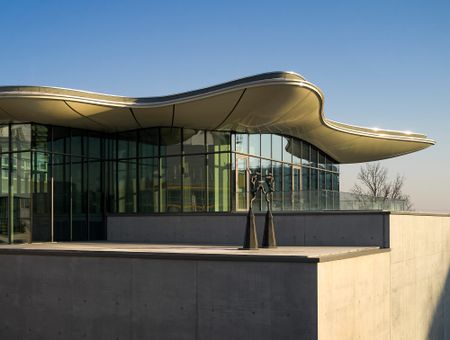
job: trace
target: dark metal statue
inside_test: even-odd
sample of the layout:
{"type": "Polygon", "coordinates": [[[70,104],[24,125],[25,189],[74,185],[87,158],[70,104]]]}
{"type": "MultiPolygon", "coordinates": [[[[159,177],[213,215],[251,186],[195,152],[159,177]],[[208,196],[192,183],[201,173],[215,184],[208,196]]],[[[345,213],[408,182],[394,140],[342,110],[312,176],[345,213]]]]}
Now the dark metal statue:
{"type": "Polygon", "coordinates": [[[257,238],[255,216],[252,207],[253,207],[253,203],[256,198],[257,193],[259,190],[259,186],[258,173],[254,174],[251,174],[250,181],[250,195],[251,193],[250,205],[247,217],[247,221],[246,232],[243,249],[258,249],[258,242],[257,238]]]}
{"type": "Polygon", "coordinates": [[[262,247],[267,248],[276,248],[276,241],[273,221],[272,208],[272,203],[273,193],[275,189],[274,184],[274,179],[272,173],[269,173],[266,177],[264,182],[261,178],[261,173],[259,172],[250,175],[250,192],[251,196],[249,209],[247,217],[247,221],[246,232],[243,249],[258,249],[258,243],[256,229],[255,216],[253,212],[253,204],[257,194],[260,190],[264,194],[267,204],[267,209],[262,247]],[[265,183],[267,187],[267,191],[264,185],[265,183]]]}
{"type": "Polygon", "coordinates": [[[268,190],[263,190],[267,204],[267,211],[265,219],[265,223],[262,247],[267,248],[277,248],[273,219],[272,211],[273,193],[275,190],[275,186],[273,174],[270,172],[266,175],[265,182],[268,190]]]}

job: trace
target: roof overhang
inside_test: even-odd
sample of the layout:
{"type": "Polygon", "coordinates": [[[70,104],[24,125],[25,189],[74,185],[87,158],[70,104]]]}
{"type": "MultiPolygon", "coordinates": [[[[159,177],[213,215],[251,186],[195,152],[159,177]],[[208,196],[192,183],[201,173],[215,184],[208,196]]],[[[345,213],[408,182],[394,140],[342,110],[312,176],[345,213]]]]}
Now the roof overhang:
{"type": "Polygon", "coordinates": [[[305,140],[319,148],[341,163],[352,163],[372,161],[393,157],[417,151],[433,145],[434,141],[421,134],[405,132],[366,128],[336,122],[325,118],[323,110],[323,95],[320,89],[297,74],[289,72],[273,72],[246,78],[199,90],[174,95],[159,97],[137,98],[109,95],[61,88],[28,86],[8,86],[0,87],[0,122],[31,122],[65,126],[107,132],[117,132],[143,128],[160,126],[256,133],[274,133],[296,137],[305,140]]]}

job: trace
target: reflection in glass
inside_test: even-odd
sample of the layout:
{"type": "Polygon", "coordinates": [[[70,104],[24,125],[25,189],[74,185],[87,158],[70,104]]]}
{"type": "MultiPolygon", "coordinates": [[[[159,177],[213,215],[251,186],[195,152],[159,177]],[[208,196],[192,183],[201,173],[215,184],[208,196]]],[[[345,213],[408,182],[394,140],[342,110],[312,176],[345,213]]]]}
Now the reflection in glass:
{"type": "Polygon", "coordinates": [[[278,161],[282,161],[282,137],[278,135],[272,134],[272,159],[278,161]]]}
{"type": "Polygon", "coordinates": [[[208,191],[208,211],[228,211],[230,208],[230,154],[228,153],[217,153],[207,155],[208,191]]]}
{"type": "Polygon", "coordinates": [[[33,149],[41,151],[51,151],[51,127],[46,126],[44,125],[40,125],[34,124],[31,126],[32,130],[32,142],[31,144],[33,149]]]}
{"type": "Polygon", "coordinates": [[[31,125],[29,124],[14,124],[12,125],[11,126],[11,135],[12,151],[30,150],[31,146],[31,125]]]}
{"type": "Polygon", "coordinates": [[[32,203],[33,207],[32,212],[32,220],[33,224],[32,233],[32,240],[37,241],[46,242],[51,241],[51,206],[51,180],[50,182],[51,175],[50,170],[51,172],[51,159],[49,154],[38,152],[33,153],[32,186],[32,203]]]}
{"type": "Polygon", "coordinates": [[[201,130],[183,129],[183,154],[189,154],[204,153],[206,152],[205,143],[205,133],[201,130]]]}
{"type": "Polygon", "coordinates": [[[236,210],[248,210],[249,190],[249,182],[248,161],[248,157],[236,157],[236,210]]]}
{"type": "Polygon", "coordinates": [[[161,212],[182,212],[181,199],[182,195],[181,178],[181,157],[165,157],[161,159],[161,167],[160,171],[161,179],[161,196],[160,200],[161,204],[161,212]]]}
{"type": "Polygon", "coordinates": [[[136,184],[136,162],[133,160],[119,160],[118,163],[117,189],[118,191],[118,213],[135,213],[137,209],[136,184]]]}
{"type": "Polygon", "coordinates": [[[138,212],[143,213],[155,213],[159,211],[159,162],[157,158],[147,158],[139,160],[139,207],[138,212]]]}
{"type": "Polygon", "coordinates": [[[139,132],[139,157],[157,157],[159,154],[159,128],[151,128],[149,129],[144,129],[139,132]]]}
{"type": "Polygon", "coordinates": [[[292,184],[292,167],[289,165],[284,164],[283,167],[283,209],[286,210],[291,210],[292,208],[292,191],[293,193],[292,184]]]}
{"type": "Polygon", "coordinates": [[[13,221],[13,229],[12,242],[16,243],[31,242],[31,165],[30,152],[21,152],[19,153],[12,154],[12,167],[11,171],[12,183],[12,202],[10,201],[13,207],[12,211],[13,221]]]}
{"type": "Polygon", "coordinates": [[[183,156],[183,211],[188,212],[201,212],[206,211],[206,160],[205,155],[197,155],[193,156],[183,156]]]}
{"type": "Polygon", "coordinates": [[[318,154],[317,156],[318,150],[313,146],[311,146],[311,166],[316,167],[318,166],[318,154]]]}
{"type": "Polygon", "coordinates": [[[161,128],[160,133],[160,140],[161,146],[160,150],[161,152],[161,156],[172,155],[177,155],[181,154],[181,144],[182,138],[181,134],[182,130],[178,128],[161,128]]]}
{"type": "Polygon", "coordinates": [[[0,153],[10,152],[9,151],[9,125],[4,125],[0,126],[0,153]]]}
{"type": "Polygon", "coordinates": [[[239,152],[248,154],[248,135],[246,134],[237,134],[235,135],[236,141],[236,151],[239,152]]]}
{"type": "Polygon", "coordinates": [[[271,135],[269,134],[261,134],[261,156],[267,158],[271,158],[272,145],[271,144],[271,135]]]}
{"type": "Polygon", "coordinates": [[[260,134],[250,134],[249,137],[249,154],[253,155],[260,156],[260,134]]]}
{"type": "MultiPolygon", "coordinates": [[[[230,151],[230,133],[226,132],[208,131],[206,133],[206,138],[207,152],[225,152],[230,151]]],[[[233,137],[234,139],[234,135],[233,133],[233,137]]]]}
{"type": "Polygon", "coordinates": [[[87,201],[86,188],[87,170],[82,158],[71,156],[71,182],[72,204],[72,230],[71,240],[74,241],[88,240],[87,210],[87,201]]]}
{"type": "Polygon", "coordinates": [[[290,149],[291,145],[291,138],[285,137],[283,137],[283,143],[282,147],[283,151],[283,161],[285,162],[292,163],[292,155],[288,150],[290,149]]]}
{"type": "Polygon", "coordinates": [[[131,131],[133,132],[120,133],[117,138],[118,138],[117,147],[118,147],[117,154],[119,159],[124,158],[131,158],[136,157],[137,137],[137,132],[135,131],[131,131]]]}

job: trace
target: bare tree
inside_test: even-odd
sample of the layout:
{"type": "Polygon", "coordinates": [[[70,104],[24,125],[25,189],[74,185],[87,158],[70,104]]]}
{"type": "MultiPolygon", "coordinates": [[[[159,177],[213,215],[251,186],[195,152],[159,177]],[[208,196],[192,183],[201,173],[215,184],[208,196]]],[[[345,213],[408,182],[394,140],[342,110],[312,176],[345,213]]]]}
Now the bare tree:
{"type": "Polygon", "coordinates": [[[404,177],[397,174],[393,181],[389,181],[388,176],[388,170],[379,163],[367,163],[361,167],[357,177],[359,183],[356,183],[352,189],[352,191],[360,201],[365,202],[372,199],[376,199],[380,201],[385,202],[390,199],[400,200],[404,200],[404,209],[409,211],[413,210],[413,206],[408,195],[407,195],[402,192],[404,184],[404,177]]]}

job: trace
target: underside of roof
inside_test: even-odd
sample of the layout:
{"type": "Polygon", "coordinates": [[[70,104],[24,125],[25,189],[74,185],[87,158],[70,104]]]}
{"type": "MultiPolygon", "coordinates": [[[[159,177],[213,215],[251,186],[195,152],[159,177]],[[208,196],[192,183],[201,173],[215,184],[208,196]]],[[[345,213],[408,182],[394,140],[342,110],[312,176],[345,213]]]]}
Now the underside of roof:
{"type": "Polygon", "coordinates": [[[340,163],[354,163],[372,161],[393,157],[417,151],[432,146],[435,142],[422,134],[359,127],[336,122],[325,118],[323,111],[323,95],[320,89],[297,74],[289,72],[272,72],[242,79],[203,89],[170,96],[141,98],[124,97],[60,88],[28,86],[8,86],[0,87],[0,122],[31,122],[72,127],[107,132],[115,132],[159,126],[255,133],[275,133],[300,138],[318,147],[340,163]]]}

